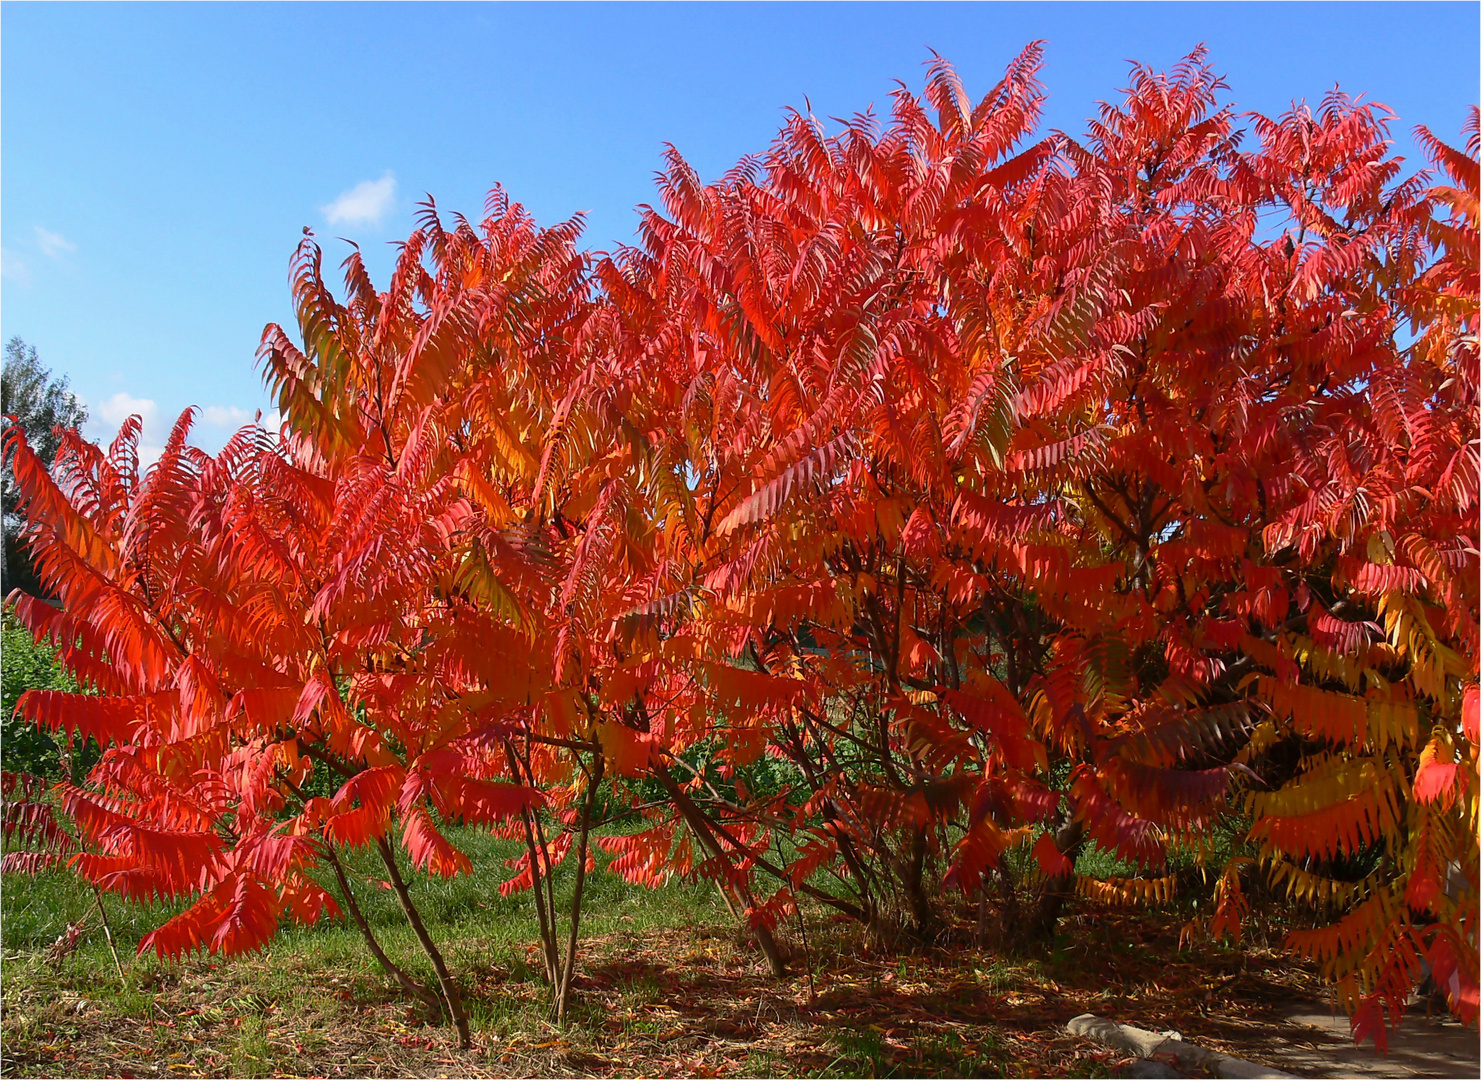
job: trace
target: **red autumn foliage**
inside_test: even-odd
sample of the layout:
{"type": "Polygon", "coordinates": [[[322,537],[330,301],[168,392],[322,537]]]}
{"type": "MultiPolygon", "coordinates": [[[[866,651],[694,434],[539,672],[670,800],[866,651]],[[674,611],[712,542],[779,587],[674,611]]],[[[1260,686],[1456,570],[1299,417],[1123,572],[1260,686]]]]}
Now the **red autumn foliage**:
{"type": "Polygon", "coordinates": [[[450,876],[471,869],[440,823],[504,828],[527,844],[509,889],[533,888],[559,1011],[574,967],[576,928],[559,956],[551,874],[573,855],[580,892],[598,787],[645,818],[644,831],[598,841],[632,881],[696,872],[714,878],[781,970],[771,935],[803,894],[881,930],[937,935],[948,912],[939,885],[997,905],[1011,937],[1044,936],[1073,892],[1111,902],[1164,902],[1178,889],[1177,859],[1211,860],[1210,829],[1244,812],[1252,854],[1218,864],[1211,932],[1238,936],[1250,877],[1326,912],[1326,925],[1289,937],[1335,981],[1360,1036],[1382,1038],[1427,961],[1461,1017],[1477,1015],[1477,118],[1463,152],[1420,132],[1446,183],[1402,174],[1382,108],[1336,95],[1277,117],[1236,115],[1200,52],[1165,75],[1136,67],[1124,101],[1105,106],[1084,140],[1034,134],[1043,99],[1036,44],[976,103],[944,61],[932,65],[923,100],[900,90],[887,119],[862,115],[835,132],[793,113],[769,150],[708,185],[674,152],[634,248],[583,256],[577,221],[544,231],[496,191],[479,226],[427,209],[381,293],[352,253],[336,300],[311,240],[293,263],[302,348],[270,326],[261,357],[284,419],[281,434],[247,428],[213,459],[187,445],[187,413],[157,466],[140,476],[132,424],[106,452],[70,436],[49,477],[15,431],[8,438],[38,571],[63,606],[18,600],[17,613],[98,696],[32,693],[21,706],[37,722],[109,744],[87,787],[58,792],[84,843],[72,865],[95,884],[133,897],[193,895],[197,903],[144,941],[163,955],[260,948],[284,916],[309,921],[339,909],[308,873],[344,846],[377,845],[397,886],[394,838],[417,869],[450,876]],[[1092,846],[1121,860],[1120,873],[1097,878],[1080,858],[1092,846]],[[310,798],[303,785],[324,769],[344,778],[333,798],[310,798]]]}

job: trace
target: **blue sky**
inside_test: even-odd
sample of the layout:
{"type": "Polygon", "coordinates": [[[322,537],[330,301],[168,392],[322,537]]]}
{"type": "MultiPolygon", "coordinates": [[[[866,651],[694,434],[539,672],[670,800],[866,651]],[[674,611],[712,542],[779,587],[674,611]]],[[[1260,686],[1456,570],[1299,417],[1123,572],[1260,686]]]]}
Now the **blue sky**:
{"type": "Polygon", "coordinates": [[[313,227],[336,264],[348,236],[363,245],[378,282],[385,282],[392,242],[410,231],[416,202],[430,192],[441,207],[477,217],[487,188],[498,181],[547,224],[587,210],[592,248],[632,239],[635,204],[650,201],[663,143],[672,142],[708,177],[770,142],[787,105],[845,117],[872,104],[883,112],[897,78],[918,91],[932,48],[953,61],[974,95],[984,93],[1027,41],[1047,38],[1048,126],[1079,134],[1085,118],[1126,84],[1128,59],[1167,68],[1202,41],[1240,108],[1276,113],[1302,97],[1314,103],[1335,84],[1386,103],[1400,115],[1395,142],[1414,161],[1411,125],[1422,122],[1454,142],[1468,105],[1478,99],[1478,3],[1189,4],[760,4],[752,5],[46,4],[0,3],[0,336],[22,335],[93,409],[92,437],[109,437],[128,410],[146,416],[146,442],[158,445],[178,411],[192,403],[206,410],[196,440],[212,449],[266,401],[252,358],[264,324],[291,320],[286,265],[305,225],[313,227]]]}

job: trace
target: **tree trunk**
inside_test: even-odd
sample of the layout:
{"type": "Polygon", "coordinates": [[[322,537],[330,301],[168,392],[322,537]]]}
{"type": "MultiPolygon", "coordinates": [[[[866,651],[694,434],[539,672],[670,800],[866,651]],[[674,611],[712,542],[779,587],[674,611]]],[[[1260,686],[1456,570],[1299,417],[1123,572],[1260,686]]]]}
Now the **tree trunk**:
{"type": "Polygon", "coordinates": [[[999,915],[998,938],[1001,945],[1011,948],[1017,947],[1019,940],[1020,917],[1018,887],[1012,872],[1005,859],[1000,859],[996,872],[999,892],[999,915]]]}
{"type": "Polygon", "coordinates": [[[604,771],[604,756],[596,754],[581,818],[577,857],[576,878],[573,892],[568,941],[563,970],[556,1001],[556,1017],[558,1023],[564,1023],[575,965],[583,894],[592,811],[598,787],[604,771]]]}
{"type": "Polygon", "coordinates": [[[377,846],[405,915],[419,941],[433,964],[446,1003],[459,1035],[460,1049],[470,1049],[472,1044],[468,1017],[462,1006],[460,995],[440,951],[431,937],[411,899],[408,887],[400,874],[393,851],[385,837],[379,837],[377,846]]]}
{"type": "MultiPolygon", "coordinates": [[[[1036,943],[1044,943],[1052,940],[1066,901],[1073,895],[1073,871],[1044,882],[1034,911],[1026,928],[1029,939],[1036,943]]],[[[1054,834],[1056,848],[1073,863],[1084,843],[1084,829],[1082,821],[1072,820],[1061,825],[1054,834]]]]}
{"type": "Polygon", "coordinates": [[[345,907],[361,933],[369,950],[384,971],[392,975],[406,992],[424,1003],[435,1018],[443,1014],[444,1010],[438,995],[415,980],[389,958],[376,938],[356,900],[347,876],[329,841],[321,841],[321,847],[336,876],[345,900],[345,907]]]}
{"type": "Polygon", "coordinates": [[[912,839],[910,856],[906,864],[905,888],[915,922],[915,933],[922,943],[930,939],[934,926],[934,914],[925,890],[924,869],[928,848],[925,827],[916,825],[912,839]]]}
{"type": "MultiPolygon", "coordinates": [[[[520,812],[525,834],[527,851],[532,878],[532,887],[538,920],[547,980],[553,989],[558,988],[562,982],[553,906],[547,909],[542,879],[542,867],[539,847],[536,841],[532,811],[525,809],[520,812]]],[[[524,782],[522,769],[517,755],[511,743],[506,741],[505,746],[507,758],[516,782],[524,782]]]]}
{"type": "Polygon", "coordinates": [[[781,978],[786,976],[786,966],[771,930],[763,925],[752,924],[744,914],[754,907],[754,899],[745,885],[739,882],[730,862],[704,815],[662,765],[654,767],[652,774],[664,788],[695,836],[710,855],[722,868],[723,880],[716,878],[734,913],[738,908],[754,939],[766,958],[775,977],[781,978]]]}

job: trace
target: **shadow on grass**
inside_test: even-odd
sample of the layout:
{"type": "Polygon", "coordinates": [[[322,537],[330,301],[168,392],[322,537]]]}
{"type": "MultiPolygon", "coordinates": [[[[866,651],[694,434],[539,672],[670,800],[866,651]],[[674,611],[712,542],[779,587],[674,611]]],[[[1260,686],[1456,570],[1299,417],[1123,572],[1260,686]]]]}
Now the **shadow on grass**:
{"type": "MultiPolygon", "coordinates": [[[[224,962],[197,957],[176,965],[138,958],[121,983],[102,944],[91,940],[54,970],[32,950],[7,954],[0,1030],[4,1075],[641,1076],[847,1076],[1112,1075],[1127,1063],[1122,1057],[1064,1034],[1067,1019],[1088,1011],[1158,1030],[1174,1028],[1212,1048],[1255,1059],[1278,1033],[1271,1018],[1318,987],[1313,975],[1266,951],[1205,945],[1178,951],[1176,918],[1080,908],[1053,952],[1038,960],[1007,957],[964,947],[883,953],[855,927],[809,912],[809,950],[793,950],[791,978],[777,981],[705,887],[678,884],[652,893],[609,878],[589,912],[573,1013],[564,1029],[554,1026],[529,918],[519,903],[461,885],[445,894],[438,931],[467,994],[476,1035],[473,1052],[456,1051],[451,1030],[430,1024],[372,964],[353,931],[340,925],[291,932],[260,956],[224,962]]],[[[408,932],[387,920],[383,939],[391,953],[413,966],[418,958],[408,932]]]]}

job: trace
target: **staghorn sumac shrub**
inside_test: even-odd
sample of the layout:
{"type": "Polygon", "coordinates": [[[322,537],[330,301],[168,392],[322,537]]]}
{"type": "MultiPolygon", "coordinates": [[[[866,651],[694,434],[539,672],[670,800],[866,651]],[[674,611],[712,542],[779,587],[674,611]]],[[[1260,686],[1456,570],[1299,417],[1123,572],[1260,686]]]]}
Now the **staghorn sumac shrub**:
{"type": "MultiPolygon", "coordinates": [[[[576,221],[544,231],[496,191],[479,226],[427,209],[381,293],[352,253],[336,300],[311,239],[293,264],[301,346],[270,326],[262,358],[285,422],[280,434],[247,429],[214,459],[187,446],[185,417],[157,467],[140,476],[128,427],[107,453],[72,437],[50,477],[11,434],[37,565],[63,608],[19,602],[17,613],[99,697],[33,694],[24,715],[109,746],[89,783],[60,791],[90,846],[73,864],[103,889],[201,898],[147,941],[163,953],[260,947],[284,915],[312,920],[335,903],[306,873],[344,846],[377,845],[414,927],[421,927],[391,841],[426,873],[470,870],[436,822],[456,818],[507,831],[527,845],[505,889],[533,889],[557,1014],[569,997],[594,812],[638,814],[639,830],[597,840],[632,881],[696,873],[713,879],[780,974],[786,960],[773,935],[805,895],[888,936],[941,934],[954,892],[1027,943],[1047,936],[1069,898],[1160,904],[1177,889],[1171,854],[1205,858],[1217,879],[1208,932],[1238,935],[1248,876],[1317,907],[1322,925],[1288,942],[1323,965],[1364,1034],[1378,1039],[1427,962],[1462,1017],[1476,1016],[1477,588],[1476,119],[1464,153],[1421,133],[1447,183],[1405,173],[1388,146],[1386,111],[1336,94],[1276,117],[1237,115],[1200,51],[1166,74],[1136,67],[1123,100],[1105,105],[1083,139],[1035,134],[1044,95],[1035,44],[975,103],[945,62],[932,64],[923,99],[900,90],[886,119],[862,115],[835,132],[793,113],[770,148],[710,184],[673,152],[635,246],[583,256],[576,221]],[[1207,840],[1235,812],[1247,816],[1254,857],[1221,858],[1207,840]],[[579,885],[561,950],[551,873],[573,856],[579,885]],[[343,778],[332,799],[303,788],[314,768],[343,778]],[[1125,872],[1099,875],[1082,855],[1092,844],[1125,872]]],[[[460,1020],[456,988],[422,927],[442,995],[402,982],[460,1020]]]]}

